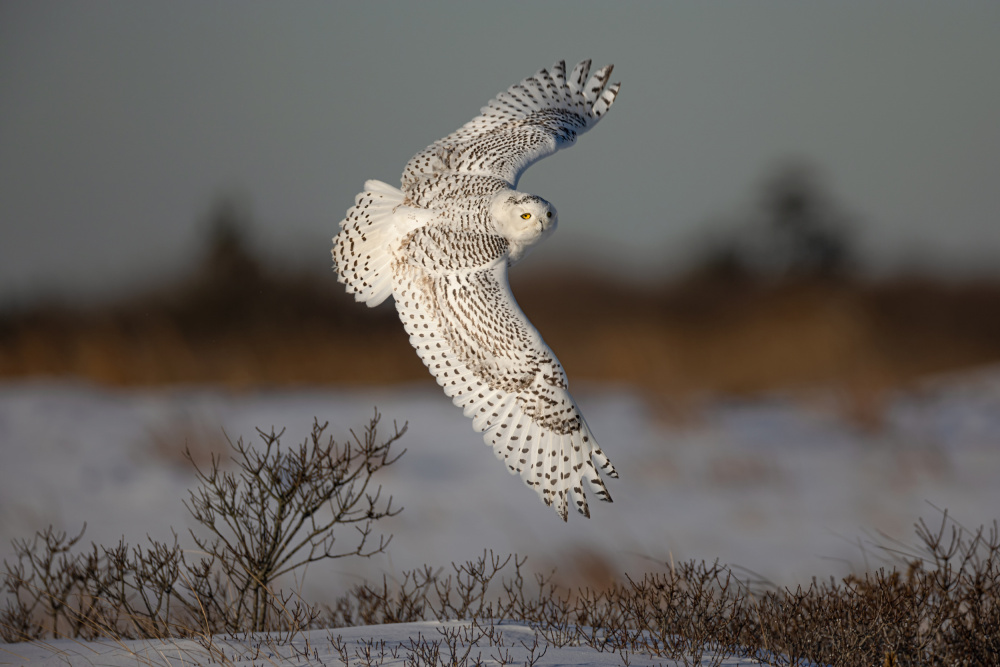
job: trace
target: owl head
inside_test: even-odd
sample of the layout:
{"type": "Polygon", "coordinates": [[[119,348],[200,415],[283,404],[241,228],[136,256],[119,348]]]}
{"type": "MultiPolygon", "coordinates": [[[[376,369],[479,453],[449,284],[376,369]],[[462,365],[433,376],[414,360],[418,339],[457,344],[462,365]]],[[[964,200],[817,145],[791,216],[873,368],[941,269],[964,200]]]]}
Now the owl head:
{"type": "Polygon", "coordinates": [[[555,230],[558,218],[555,207],[544,199],[534,195],[508,191],[499,194],[494,200],[491,212],[496,231],[507,239],[510,245],[510,262],[515,262],[523,256],[529,247],[542,240],[555,230]]]}

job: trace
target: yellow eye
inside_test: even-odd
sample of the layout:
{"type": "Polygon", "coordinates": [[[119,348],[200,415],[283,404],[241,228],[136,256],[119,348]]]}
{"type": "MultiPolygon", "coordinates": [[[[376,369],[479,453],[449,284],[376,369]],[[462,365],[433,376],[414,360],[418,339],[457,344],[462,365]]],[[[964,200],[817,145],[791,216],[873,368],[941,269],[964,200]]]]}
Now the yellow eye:
{"type": "Polygon", "coordinates": [[[547,213],[547,217],[550,218],[552,217],[552,212],[550,211],[548,212],[547,213]]]}
{"type": "Polygon", "coordinates": [[[523,219],[527,220],[531,218],[531,214],[529,213],[523,213],[520,217],[523,219]]]}

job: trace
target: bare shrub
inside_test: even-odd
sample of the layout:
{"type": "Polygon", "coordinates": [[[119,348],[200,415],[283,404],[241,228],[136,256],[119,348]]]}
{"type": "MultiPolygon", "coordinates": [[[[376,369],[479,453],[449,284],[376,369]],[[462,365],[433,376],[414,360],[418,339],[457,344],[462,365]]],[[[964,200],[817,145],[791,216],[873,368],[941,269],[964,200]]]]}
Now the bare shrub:
{"type": "Polygon", "coordinates": [[[416,666],[538,663],[549,646],[578,646],[616,655],[626,667],[638,654],[674,660],[686,665],[718,665],[732,657],[773,665],[995,665],[1000,651],[1000,534],[997,524],[969,531],[943,513],[940,525],[916,524],[917,545],[883,544],[895,567],[789,589],[752,587],[723,565],[690,561],[597,589],[560,586],[553,574],[525,576],[525,559],[486,552],[479,558],[438,569],[427,566],[403,573],[402,579],[356,585],[329,607],[311,606],[275,588],[277,578],[313,561],[379,553],[388,541],[369,542],[375,520],[396,513],[370,480],[375,472],[398,459],[390,451],[406,426],[381,443],[376,436],[377,411],[365,430],[343,446],[322,438],[325,425],[315,424],[311,436],[297,448],[282,450],[279,434],[261,432],[263,447],[258,451],[240,441],[233,445],[233,472],[223,471],[215,457],[207,469],[198,469],[201,486],[189,496],[188,508],[212,537],[192,536],[203,553],[196,560],[174,542],[77,550],[83,533],[74,537],[48,529],[14,544],[18,561],[5,564],[6,607],[0,614],[0,637],[9,642],[54,636],[136,638],[195,636],[212,652],[214,632],[251,638],[251,632],[270,631],[265,639],[310,657],[309,643],[291,641],[302,629],[437,620],[438,636],[419,636],[397,646],[371,641],[351,654],[340,638],[329,638],[341,661],[376,667],[388,659],[416,666]],[[333,530],[342,525],[354,526],[353,541],[335,541],[333,530]],[[509,627],[511,622],[529,626],[532,639],[509,627]]]}
{"type": "Polygon", "coordinates": [[[746,633],[747,644],[755,640],[760,649],[784,655],[773,664],[802,664],[808,661],[834,665],[874,664],[921,665],[994,665],[1000,653],[1000,538],[995,521],[991,528],[965,529],[951,521],[945,512],[936,530],[921,520],[916,528],[920,546],[903,551],[892,549],[904,569],[882,569],[861,577],[847,577],[842,583],[814,581],[808,588],[768,592],[758,603],[759,608],[746,633]]]}
{"type": "MultiPolygon", "coordinates": [[[[503,665],[515,660],[502,636],[505,622],[527,623],[548,646],[583,646],[617,655],[625,665],[636,655],[664,656],[687,665],[720,664],[727,658],[740,657],[771,665],[994,665],[1000,652],[1000,544],[997,528],[968,531],[951,522],[945,514],[937,530],[922,521],[917,525],[918,547],[894,551],[898,566],[839,581],[813,582],[807,587],[754,591],[724,566],[694,561],[672,565],[665,573],[651,573],[602,589],[570,589],[554,584],[551,576],[536,575],[533,582],[523,575],[524,558],[499,559],[490,552],[475,562],[452,566],[451,574],[429,568],[406,573],[400,585],[357,586],[328,611],[327,621],[341,625],[464,618],[472,624],[469,635],[494,650],[488,656],[503,665]],[[492,599],[485,593],[493,581],[499,583],[499,593],[492,599]]],[[[421,638],[402,648],[417,665],[456,656],[452,632],[442,640],[421,638]]],[[[481,658],[463,650],[459,664],[469,667],[481,658]]]]}
{"type": "Polygon", "coordinates": [[[695,664],[701,664],[701,656],[709,650],[716,651],[721,643],[731,643],[733,638],[739,635],[745,622],[747,599],[731,572],[717,563],[712,564],[688,562],[672,567],[666,574],[648,574],[640,581],[629,580],[631,591],[621,597],[628,619],[635,629],[643,633],[644,648],[656,655],[685,659],[693,658],[695,664]]]}
{"type": "Polygon", "coordinates": [[[282,449],[279,434],[260,432],[264,450],[259,451],[240,440],[231,444],[235,472],[222,471],[220,458],[213,456],[207,469],[194,464],[201,485],[190,494],[186,507],[211,537],[191,533],[198,551],[182,550],[175,533],[170,544],[149,539],[149,545],[131,548],[123,542],[111,549],[92,544],[89,550],[75,552],[84,532],[72,538],[49,527],[30,540],[14,540],[16,563],[4,561],[6,605],[0,613],[0,638],[9,643],[51,636],[149,638],[267,630],[293,632],[312,626],[321,611],[275,588],[277,578],[313,562],[349,556],[367,557],[382,551],[392,537],[370,542],[375,522],[399,512],[372,481],[373,474],[399,459],[391,447],[407,430],[395,426],[391,436],[380,442],[376,432],[381,417],[377,410],[359,436],[352,430],[352,441],[343,444],[323,436],[328,424],[314,423],[310,437],[297,447],[282,449]],[[350,538],[335,530],[346,525],[353,528],[350,538]]]}
{"type": "Polygon", "coordinates": [[[505,617],[507,613],[493,604],[487,596],[490,584],[515,556],[500,557],[491,551],[476,559],[461,564],[451,563],[451,572],[445,576],[442,568],[434,569],[429,566],[410,571],[404,571],[401,581],[391,585],[385,576],[380,587],[367,582],[355,586],[351,591],[326,608],[325,624],[331,627],[413,622],[430,618],[441,621],[482,618],[505,617]]]}
{"type": "Polygon", "coordinates": [[[353,442],[338,444],[330,437],[325,443],[322,436],[327,424],[314,423],[310,439],[297,449],[283,451],[280,446],[281,433],[258,431],[264,447],[256,450],[240,440],[232,445],[237,472],[223,471],[214,456],[208,470],[194,465],[201,485],[190,493],[186,506],[194,518],[211,532],[212,538],[201,538],[192,531],[193,542],[225,571],[232,593],[220,600],[211,586],[200,591],[229,628],[247,625],[252,632],[270,628],[274,582],[277,578],[316,561],[351,556],[367,557],[383,551],[391,538],[378,537],[378,544],[369,544],[374,522],[401,512],[392,508],[392,496],[382,501],[381,486],[372,488],[372,474],[400,458],[392,455],[391,446],[405,432],[398,429],[387,441],[378,442],[376,430],[379,418],[377,411],[360,437],[352,431],[353,442]],[[339,543],[333,529],[337,526],[355,527],[354,542],[339,543]]]}

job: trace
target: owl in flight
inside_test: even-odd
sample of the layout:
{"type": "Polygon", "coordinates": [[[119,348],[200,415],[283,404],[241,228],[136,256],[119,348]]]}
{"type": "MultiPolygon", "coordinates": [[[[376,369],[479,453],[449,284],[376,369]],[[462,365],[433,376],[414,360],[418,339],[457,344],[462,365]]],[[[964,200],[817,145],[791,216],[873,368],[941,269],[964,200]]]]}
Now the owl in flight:
{"type": "Polygon", "coordinates": [[[556,207],[540,197],[516,190],[519,177],[531,164],[570,145],[604,116],[618,95],[619,83],[607,85],[613,66],[607,65],[589,77],[590,61],[586,59],[567,74],[564,62],[558,62],[498,94],[472,121],[415,155],[404,168],[400,189],[369,179],[333,240],[332,256],[341,282],[359,300],[374,308],[391,294],[412,346],[449,397],[459,406],[500,459],[566,521],[570,504],[589,518],[584,483],[602,500],[612,501],[599,472],[616,479],[618,475],[596,441],[568,390],[568,381],[561,364],[516,303],[508,282],[508,268],[557,227],[556,207]]]}

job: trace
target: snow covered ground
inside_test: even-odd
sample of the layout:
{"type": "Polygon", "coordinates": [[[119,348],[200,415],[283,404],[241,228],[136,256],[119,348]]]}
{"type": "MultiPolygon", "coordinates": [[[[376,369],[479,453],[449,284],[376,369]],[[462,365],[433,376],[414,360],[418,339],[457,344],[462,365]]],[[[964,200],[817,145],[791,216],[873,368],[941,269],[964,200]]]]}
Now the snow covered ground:
{"type": "Polygon", "coordinates": [[[200,387],[122,391],[69,382],[41,381],[0,383],[0,558],[11,557],[10,539],[28,536],[51,523],[74,534],[87,521],[86,541],[141,543],[147,535],[169,542],[171,526],[183,534],[192,523],[182,503],[195,479],[179,455],[184,443],[218,439],[222,429],[232,437],[256,438],[254,428],[287,428],[285,443],[304,440],[315,417],[330,421],[330,433],[339,438],[364,425],[377,404],[386,423],[408,421],[410,429],[399,444],[409,451],[381,477],[384,490],[406,509],[381,527],[395,536],[386,554],[367,561],[345,559],[309,570],[307,598],[319,602],[361,578],[397,577],[403,569],[474,559],[487,549],[524,555],[537,571],[558,565],[563,583],[598,581],[610,573],[658,570],[671,560],[716,559],[786,585],[878,566],[878,532],[912,543],[914,522],[921,516],[937,522],[937,506],[969,527],[993,521],[1000,513],[1000,368],[931,382],[920,391],[895,396],[888,402],[884,429],[868,432],[845,420],[833,400],[778,397],[747,402],[709,401],[684,423],[664,422],[642,396],[626,388],[578,385],[574,391],[594,431],[622,477],[609,483],[615,503],[591,503],[592,520],[573,515],[566,525],[515,477],[508,475],[467,421],[429,379],[417,385],[378,389],[333,390],[323,388],[232,393],[200,387]]]}
{"type": "MultiPolygon", "coordinates": [[[[618,653],[597,651],[585,646],[552,646],[524,624],[506,624],[496,628],[503,636],[471,642],[468,622],[423,622],[314,631],[297,636],[292,642],[273,642],[262,636],[234,639],[213,638],[213,655],[201,644],[192,640],[142,641],[117,642],[110,640],[81,643],[69,639],[34,644],[0,645],[0,664],[22,664],[35,666],[96,665],[107,667],[146,665],[234,664],[256,667],[275,665],[308,665],[342,667],[344,656],[354,665],[369,665],[364,659],[370,655],[372,665],[391,667],[430,664],[413,660],[438,643],[445,664],[449,664],[450,646],[445,634],[451,631],[458,640],[454,645],[460,658],[471,644],[470,665],[478,658],[486,665],[531,665],[538,667],[561,665],[578,665],[590,667],[618,666],[626,664],[618,653]]],[[[641,655],[628,655],[628,665],[671,667],[687,663],[641,655]]],[[[705,657],[705,663],[727,667],[757,664],[746,659],[705,657]]]]}

